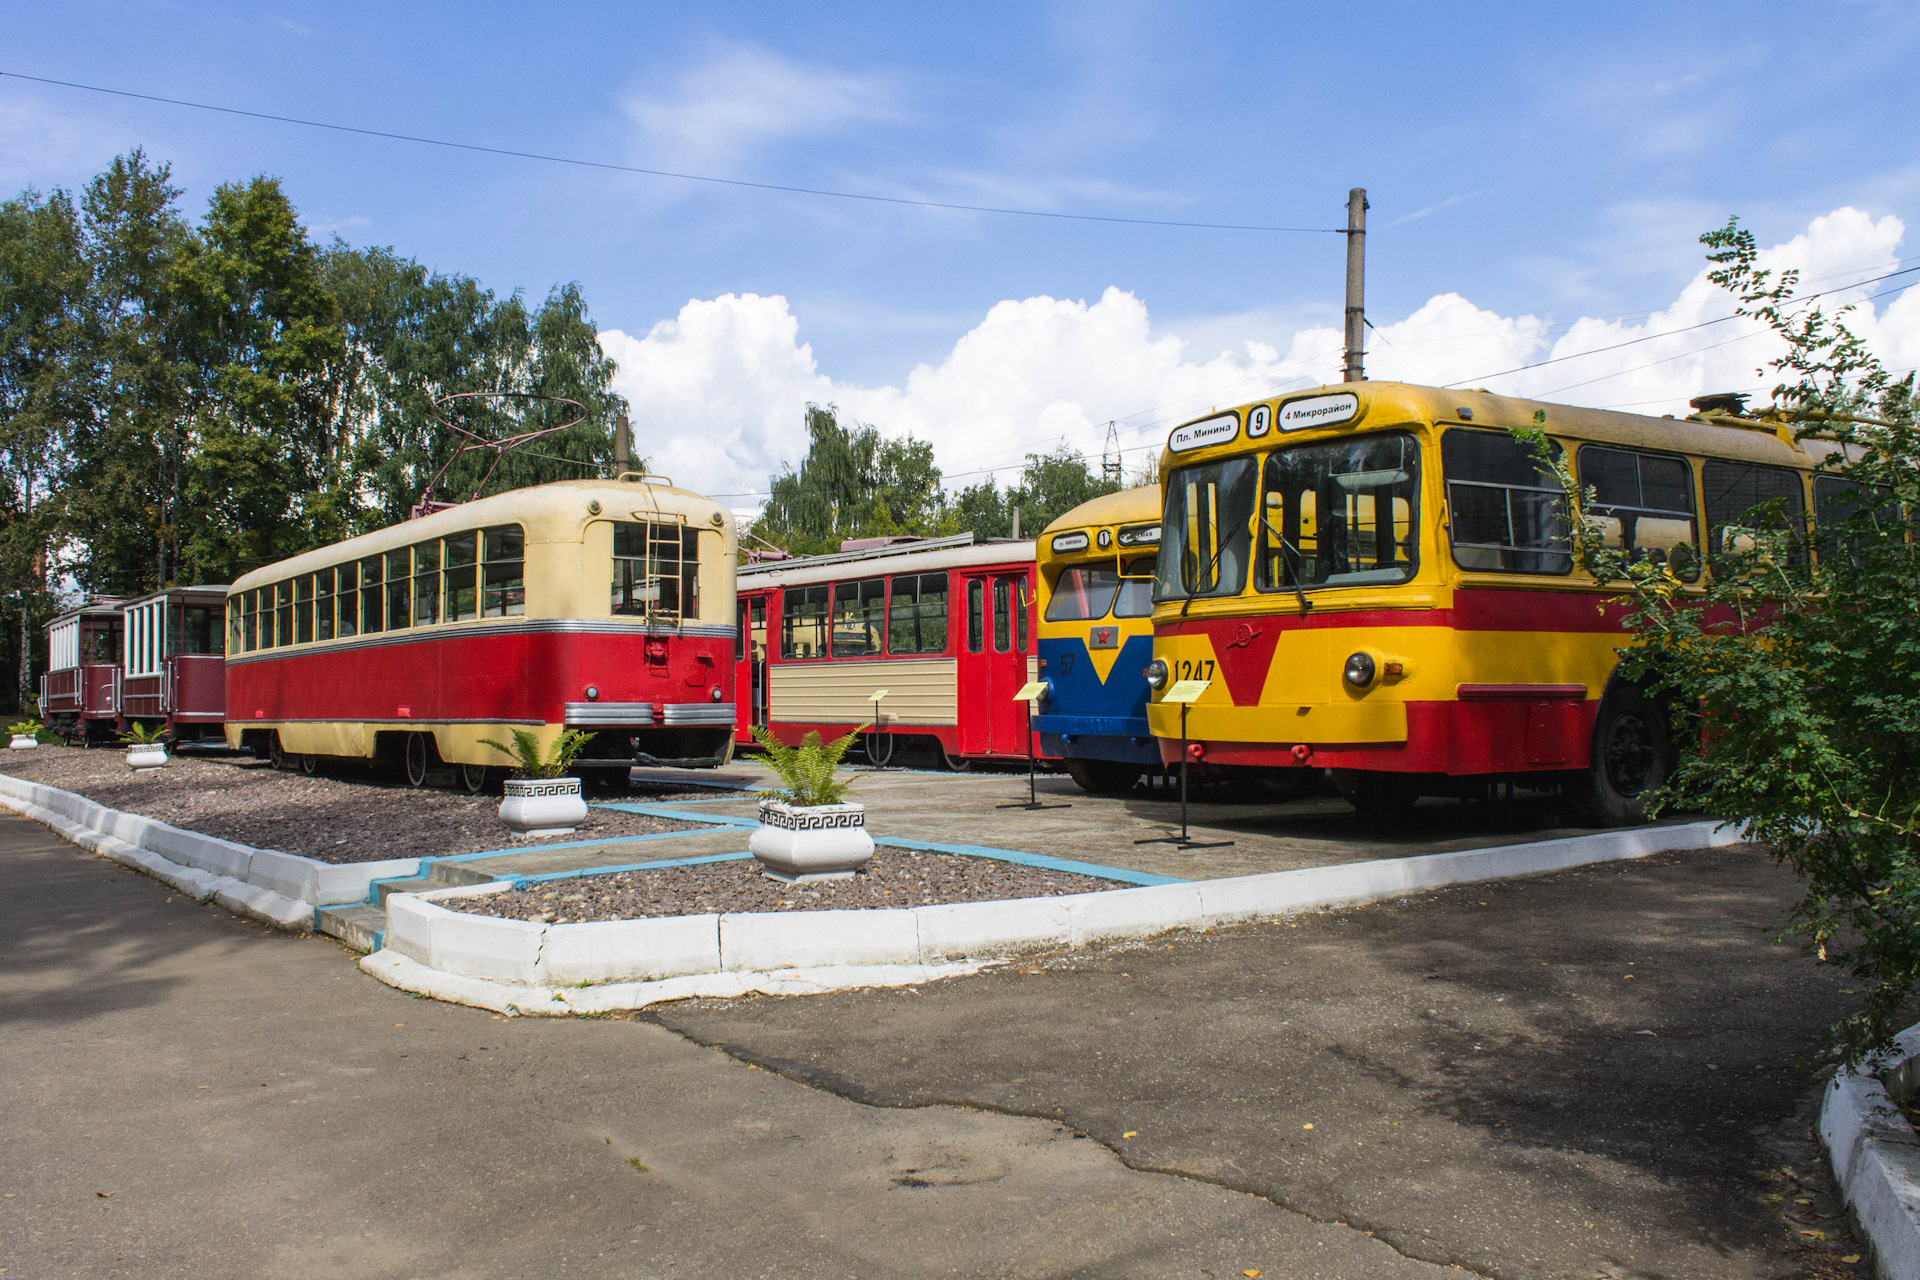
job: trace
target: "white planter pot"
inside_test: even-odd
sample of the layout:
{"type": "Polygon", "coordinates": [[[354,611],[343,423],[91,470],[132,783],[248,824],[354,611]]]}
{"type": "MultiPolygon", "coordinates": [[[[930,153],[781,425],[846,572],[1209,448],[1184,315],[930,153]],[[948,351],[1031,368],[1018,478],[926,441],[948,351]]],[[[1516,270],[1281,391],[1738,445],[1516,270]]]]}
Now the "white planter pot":
{"type": "Polygon", "coordinates": [[[34,749],[38,746],[37,737],[32,734],[12,734],[10,744],[10,750],[29,750],[34,749]]]}
{"type": "Polygon", "coordinates": [[[588,809],[582,795],[581,780],[577,776],[547,779],[507,779],[503,785],[504,794],[498,812],[500,819],[519,836],[545,836],[572,833],[588,817],[588,809]]]}
{"type": "Polygon", "coordinates": [[[864,805],[858,803],[797,808],[779,801],[763,801],[759,811],[761,826],[753,831],[748,846],[768,876],[788,883],[849,877],[873,857],[874,845],[865,827],[864,805]]]}
{"type": "Polygon", "coordinates": [[[168,755],[164,743],[153,743],[128,746],[126,753],[126,762],[131,771],[140,772],[159,768],[168,764],[168,755]]]}

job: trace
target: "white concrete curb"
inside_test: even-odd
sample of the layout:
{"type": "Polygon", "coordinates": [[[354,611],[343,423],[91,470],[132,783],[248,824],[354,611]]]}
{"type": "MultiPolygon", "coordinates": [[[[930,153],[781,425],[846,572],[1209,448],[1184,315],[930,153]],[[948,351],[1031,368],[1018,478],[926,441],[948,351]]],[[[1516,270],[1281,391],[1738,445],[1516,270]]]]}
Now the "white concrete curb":
{"type": "Polygon", "coordinates": [[[293,932],[311,932],[316,907],[363,901],[374,880],[418,875],[420,858],[334,865],[306,857],[250,847],[104,807],[77,794],[0,774],[0,806],[42,822],[76,845],[149,874],[201,901],[214,901],[228,909],[293,932]]]}
{"type": "Polygon", "coordinates": [[[584,924],[543,924],[449,910],[437,902],[508,891],[510,883],[389,896],[384,950],[362,960],[364,971],[406,989],[498,1010],[511,1003],[521,1012],[626,1008],[667,999],[765,989],[776,980],[782,992],[914,983],[1029,952],[1070,948],[1105,939],[1144,938],[1172,930],[1206,928],[1394,897],[1447,885],[1546,873],[1580,865],[1739,842],[1740,832],[1711,821],[1473,850],[1055,897],[897,909],[711,915],[584,924]]]}
{"type": "Polygon", "coordinates": [[[1892,1100],[1880,1075],[1912,1072],[1920,1055],[1920,1024],[1895,1036],[1896,1053],[1877,1062],[1884,1069],[1838,1073],[1826,1091],[1821,1110],[1820,1131],[1842,1192],[1874,1251],[1877,1275],[1886,1280],[1920,1280],[1920,1137],[1892,1100]]]}

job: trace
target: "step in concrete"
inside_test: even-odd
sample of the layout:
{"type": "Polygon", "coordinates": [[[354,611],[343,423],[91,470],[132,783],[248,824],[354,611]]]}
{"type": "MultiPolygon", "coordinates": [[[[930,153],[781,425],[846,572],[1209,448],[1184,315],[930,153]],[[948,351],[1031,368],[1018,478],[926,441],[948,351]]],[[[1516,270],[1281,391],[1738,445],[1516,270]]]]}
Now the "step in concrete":
{"type": "Polygon", "coordinates": [[[375,951],[386,928],[386,914],[384,906],[360,905],[323,907],[315,914],[318,931],[339,940],[355,950],[365,953],[375,951]]]}

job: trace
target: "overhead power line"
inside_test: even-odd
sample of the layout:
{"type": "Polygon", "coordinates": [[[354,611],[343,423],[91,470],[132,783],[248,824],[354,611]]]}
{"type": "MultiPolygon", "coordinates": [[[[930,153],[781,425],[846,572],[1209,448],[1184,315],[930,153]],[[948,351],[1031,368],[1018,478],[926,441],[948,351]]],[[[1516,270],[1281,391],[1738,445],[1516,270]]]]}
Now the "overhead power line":
{"type": "Polygon", "coordinates": [[[1019,217],[1173,228],[1270,233],[1345,234],[1344,228],[1316,228],[1153,219],[990,206],[870,194],[669,171],[338,124],[5,71],[0,71],[0,77],[203,111],[421,145],[600,170],[692,182],[864,202],[1019,217]]]}

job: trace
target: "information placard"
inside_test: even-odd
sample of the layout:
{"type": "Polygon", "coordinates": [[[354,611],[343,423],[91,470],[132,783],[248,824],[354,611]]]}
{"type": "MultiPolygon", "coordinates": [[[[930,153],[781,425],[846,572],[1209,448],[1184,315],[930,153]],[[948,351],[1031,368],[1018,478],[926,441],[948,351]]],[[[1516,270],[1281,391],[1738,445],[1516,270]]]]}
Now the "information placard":
{"type": "Polygon", "coordinates": [[[1189,704],[1196,702],[1203,693],[1210,687],[1211,681],[1187,679],[1174,682],[1161,699],[1162,703],[1189,704]]]}

